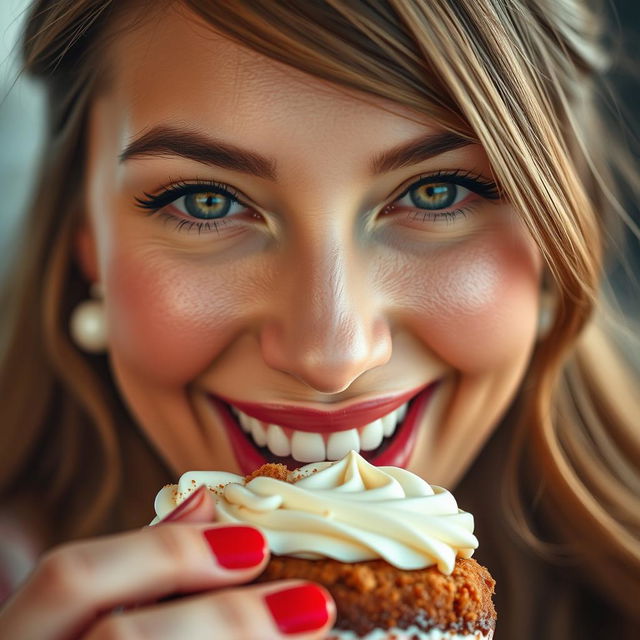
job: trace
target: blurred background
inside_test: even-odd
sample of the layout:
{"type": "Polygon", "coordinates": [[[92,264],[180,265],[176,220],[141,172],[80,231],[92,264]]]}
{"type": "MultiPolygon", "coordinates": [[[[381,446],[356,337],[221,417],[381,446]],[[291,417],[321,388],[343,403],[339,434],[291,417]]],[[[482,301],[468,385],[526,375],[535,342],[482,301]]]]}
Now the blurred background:
{"type": "MultiPolygon", "coordinates": [[[[18,39],[29,0],[0,0],[0,189],[2,196],[0,207],[0,275],[10,257],[13,231],[29,197],[43,131],[43,101],[37,87],[20,73],[19,48],[18,39]]],[[[640,33],[640,0],[609,0],[607,6],[615,26],[611,41],[627,59],[626,64],[618,67],[613,74],[620,98],[620,117],[624,117],[629,134],[627,139],[638,138],[640,131],[640,75],[638,71],[639,54],[637,44],[640,33]]],[[[634,315],[640,316],[640,296],[630,294],[621,286],[625,306],[629,304],[634,305],[634,315]]],[[[634,240],[633,259],[627,270],[640,275],[640,251],[638,243],[634,240]]],[[[638,203],[629,198],[628,206],[635,221],[640,222],[638,203]]],[[[620,283],[625,279],[619,269],[614,279],[620,283]]],[[[634,149],[639,150],[640,146],[636,144],[634,149]]]]}
{"type": "Polygon", "coordinates": [[[0,203],[0,271],[8,263],[12,246],[12,233],[28,198],[43,131],[43,102],[41,94],[33,84],[20,75],[20,66],[17,42],[28,0],[0,0],[0,192],[2,196],[0,203]]]}

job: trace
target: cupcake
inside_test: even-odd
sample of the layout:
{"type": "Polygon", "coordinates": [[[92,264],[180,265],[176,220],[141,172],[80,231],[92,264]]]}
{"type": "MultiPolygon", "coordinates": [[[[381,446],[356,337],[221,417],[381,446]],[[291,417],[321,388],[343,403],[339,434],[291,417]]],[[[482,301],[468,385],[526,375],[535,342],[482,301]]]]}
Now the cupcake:
{"type": "Polygon", "coordinates": [[[492,638],[496,616],[492,601],[494,582],[488,571],[471,557],[479,542],[473,534],[473,515],[460,510],[452,494],[399,467],[374,467],[353,450],[340,461],[309,464],[292,472],[281,464],[266,464],[247,477],[224,472],[187,472],[176,485],[168,485],[159,492],[155,504],[158,521],[204,483],[216,498],[218,519],[224,522],[245,522],[262,529],[269,542],[273,557],[258,581],[301,577],[325,585],[336,601],[337,619],[329,638],[340,639],[394,640],[492,638]]]}

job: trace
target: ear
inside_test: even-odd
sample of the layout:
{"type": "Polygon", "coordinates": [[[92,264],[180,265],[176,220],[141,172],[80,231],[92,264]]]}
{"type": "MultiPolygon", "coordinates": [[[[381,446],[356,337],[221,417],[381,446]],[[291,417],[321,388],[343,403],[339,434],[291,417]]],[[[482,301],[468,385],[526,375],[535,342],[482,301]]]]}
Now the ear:
{"type": "Polygon", "coordinates": [[[89,283],[94,283],[99,281],[95,238],[93,230],[87,219],[84,219],[74,234],[74,254],[79,267],[84,276],[89,283]]]}

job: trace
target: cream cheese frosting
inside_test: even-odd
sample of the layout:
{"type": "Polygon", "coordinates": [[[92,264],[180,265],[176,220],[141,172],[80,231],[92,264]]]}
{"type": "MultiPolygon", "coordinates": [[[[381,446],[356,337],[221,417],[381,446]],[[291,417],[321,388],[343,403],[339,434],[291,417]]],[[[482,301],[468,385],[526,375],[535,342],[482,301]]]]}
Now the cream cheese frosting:
{"type": "Polygon", "coordinates": [[[327,557],[349,563],[380,558],[400,569],[420,569],[436,564],[441,572],[451,574],[457,556],[470,557],[479,544],[473,533],[474,523],[472,515],[459,509],[453,495],[444,488],[430,485],[415,474],[398,467],[377,467],[369,463],[356,452],[352,451],[339,461],[312,463],[289,473],[290,482],[259,476],[246,481],[244,476],[223,472],[190,471],[182,475],[177,485],[167,485],[158,494],[155,501],[156,517],[152,523],[157,523],[201,485],[206,485],[215,497],[218,522],[249,523],[263,531],[274,554],[313,559],[327,557]]]}

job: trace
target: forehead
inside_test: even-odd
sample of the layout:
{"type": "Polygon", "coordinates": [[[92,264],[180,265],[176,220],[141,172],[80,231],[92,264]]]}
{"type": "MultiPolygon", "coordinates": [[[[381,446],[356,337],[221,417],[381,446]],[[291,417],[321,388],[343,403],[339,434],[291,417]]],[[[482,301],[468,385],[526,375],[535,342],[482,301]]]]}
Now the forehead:
{"type": "Polygon", "coordinates": [[[286,133],[279,141],[280,150],[295,150],[297,140],[307,148],[310,141],[318,151],[340,139],[358,138],[361,144],[353,151],[364,151],[362,143],[374,150],[392,145],[403,139],[429,132],[429,123],[408,109],[378,98],[359,95],[354,91],[337,87],[245,48],[217,33],[201,19],[183,9],[173,8],[145,20],[134,29],[126,30],[113,42],[110,52],[111,85],[100,101],[109,104],[118,115],[122,135],[127,138],[157,124],[169,123],[192,126],[216,136],[231,132],[237,144],[273,153],[273,132],[286,133]]]}

